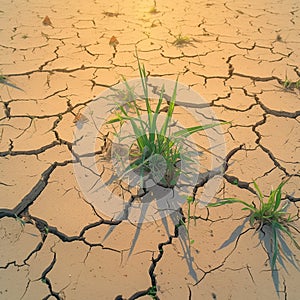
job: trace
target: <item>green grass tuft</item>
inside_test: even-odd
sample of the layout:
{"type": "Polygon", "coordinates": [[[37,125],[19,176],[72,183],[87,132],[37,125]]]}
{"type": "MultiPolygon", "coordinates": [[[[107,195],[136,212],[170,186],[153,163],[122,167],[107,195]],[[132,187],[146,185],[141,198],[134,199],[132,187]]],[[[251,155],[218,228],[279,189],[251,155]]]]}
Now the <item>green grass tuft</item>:
{"type": "Polygon", "coordinates": [[[133,90],[129,85],[125,78],[123,78],[127,91],[124,95],[131,101],[132,113],[130,114],[125,108],[124,104],[118,105],[115,117],[107,122],[107,124],[119,123],[121,127],[125,122],[129,122],[135,137],[135,142],[131,147],[130,157],[134,160],[126,167],[122,176],[126,175],[133,170],[138,171],[141,179],[139,184],[143,187],[143,175],[152,171],[152,174],[159,173],[159,169],[165,174],[158,174],[157,178],[161,178],[159,182],[154,179],[155,182],[167,187],[174,187],[177,179],[180,173],[180,162],[182,158],[191,161],[189,153],[183,151],[183,141],[194,133],[214,127],[225,123],[216,123],[207,125],[190,127],[170,134],[170,125],[175,106],[177,93],[178,77],[175,83],[173,93],[168,105],[166,114],[162,125],[158,127],[158,118],[161,111],[161,106],[163,102],[164,92],[164,86],[162,86],[156,107],[152,110],[148,92],[147,75],[145,68],[138,59],[138,65],[143,92],[143,101],[145,101],[147,116],[147,121],[143,120],[140,108],[137,101],[136,96],[133,90]]]}
{"type": "Polygon", "coordinates": [[[241,209],[250,211],[250,218],[249,216],[250,223],[253,227],[258,223],[258,230],[260,230],[265,226],[269,226],[271,229],[273,237],[271,241],[272,252],[271,265],[273,271],[275,268],[276,262],[278,255],[279,250],[278,241],[278,234],[282,233],[288,236],[297,248],[300,250],[300,246],[299,245],[290,231],[291,223],[296,220],[297,216],[291,216],[291,214],[286,211],[289,203],[287,201],[283,206],[282,192],[282,188],[288,180],[281,182],[275,190],[271,190],[270,194],[266,202],[262,193],[259,187],[254,180],[254,185],[257,195],[259,199],[259,207],[256,207],[254,203],[250,204],[242,200],[237,199],[233,198],[226,198],[222,200],[215,203],[209,203],[207,207],[213,207],[222,206],[227,204],[240,203],[245,207],[241,209]]]}
{"type": "Polygon", "coordinates": [[[293,80],[288,79],[287,75],[285,79],[286,80],[280,80],[280,83],[285,90],[289,90],[300,89],[300,79],[296,81],[291,81],[293,80]]]}

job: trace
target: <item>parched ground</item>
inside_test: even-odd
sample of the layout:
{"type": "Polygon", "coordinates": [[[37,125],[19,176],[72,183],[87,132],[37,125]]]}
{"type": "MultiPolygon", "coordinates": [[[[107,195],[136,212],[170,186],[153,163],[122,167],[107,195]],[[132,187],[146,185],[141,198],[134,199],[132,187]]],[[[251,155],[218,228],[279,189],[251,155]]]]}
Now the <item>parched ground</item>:
{"type": "MultiPolygon", "coordinates": [[[[97,95],[122,80],[122,75],[129,79],[139,77],[135,50],[151,76],[175,80],[178,74],[180,82],[191,87],[204,97],[218,120],[232,122],[223,126],[226,153],[222,183],[216,198],[237,197],[250,203],[256,199],[252,182],[254,178],[266,195],[284,179],[290,178],[284,189],[284,197],[290,204],[289,209],[294,215],[299,216],[300,181],[299,176],[300,146],[299,141],[300,101],[300,1],[237,1],[157,1],[156,7],[149,1],[61,1],[2,1],[0,9],[0,68],[2,75],[0,89],[0,239],[0,299],[14,300],[57,299],[151,299],[151,294],[154,299],[299,299],[299,252],[289,239],[281,240],[281,255],[275,271],[271,273],[270,260],[270,249],[267,229],[260,233],[251,228],[240,206],[195,209],[190,225],[190,239],[195,240],[189,247],[187,234],[181,222],[187,219],[187,205],[175,216],[138,225],[116,220],[106,216],[83,195],[74,173],[74,165],[80,164],[81,158],[74,151],[74,136],[80,111],[90,104],[97,95]],[[111,44],[113,35],[119,43],[111,44]]],[[[201,199],[201,193],[213,176],[199,178],[195,188],[196,199],[201,199]]],[[[104,156],[108,150],[104,142],[97,154],[104,156]]],[[[200,117],[202,108],[196,103],[190,103],[200,117]]],[[[296,216],[294,235],[298,234],[299,222],[296,216]]]]}

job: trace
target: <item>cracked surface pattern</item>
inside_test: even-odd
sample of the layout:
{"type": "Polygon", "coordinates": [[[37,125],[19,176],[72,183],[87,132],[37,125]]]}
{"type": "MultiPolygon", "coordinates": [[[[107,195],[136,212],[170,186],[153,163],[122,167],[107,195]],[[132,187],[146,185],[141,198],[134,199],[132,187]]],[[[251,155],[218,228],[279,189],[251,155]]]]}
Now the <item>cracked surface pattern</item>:
{"type": "MultiPolygon", "coordinates": [[[[246,299],[299,299],[299,272],[292,262],[298,263],[300,258],[296,248],[291,244],[286,269],[280,264],[272,278],[266,244],[262,236],[244,222],[246,214],[238,206],[196,209],[189,233],[195,242],[189,248],[182,222],[186,222],[187,214],[186,204],[177,214],[166,219],[136,226],[127,222],[116,221],[101,215],[82,195],[75,178],[73,166],[81,161],[73,152],[74,117],[101,92],[119,82],[122,74],[128,79],[138,77],[135,48],[150,75],[174,80],[178,73],[180,82],[190,86],[205,98],[219,120],[232,122],[223,126],[227,155],[223,183],[216,197],[236,197],[250,202],[256,199],[251,182],[254,178],[266,194],[284,178],[291,178],[284,188],[292,212],[299,216],[300,200],[300,146],[299,142],[300,118],[300,89],[295,85],[300,79],[300,1],[239,1],[157,1],[156,9],[151,9],[151,3],[140,1],[123,2],[93,1],[34,1],[3,1],[0,10],[0,67],[2,74],[22,90],[0,84],[0,240],[0,299],[151,299],[148,294],[157,289],[156,299],[240,299],[246,295],[246,299]],[[184,43],[175,42],[179,34],[189,37],[184,43]],[[119,43],[112,46],[110,41],[114,35],[119,43]],[[286,78],[293,82],[288,88],[284,86],[286,78]]],[[[194,189],[196,199],[209,177],[204,178],[194,189]]],[[[104,145],[98,155],[104,155],[104,145]]]]}

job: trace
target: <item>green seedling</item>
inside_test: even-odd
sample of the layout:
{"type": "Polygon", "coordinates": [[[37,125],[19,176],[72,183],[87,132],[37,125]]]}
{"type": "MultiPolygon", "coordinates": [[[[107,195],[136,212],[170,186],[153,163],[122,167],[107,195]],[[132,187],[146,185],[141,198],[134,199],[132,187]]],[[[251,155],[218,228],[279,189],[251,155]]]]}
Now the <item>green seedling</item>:
{"type": "Polygon", "coordinates": [[[183,36],[180,32],[180,34],[176,36],[175,41],[174,40],[173,45],[177,46],[181,46],[191,43],[191,41],[190,37],[186,36],[183,36]]]}
{"type": "Polygon", "coordinates": [[[21,225],[22,229],[24,229],[26,223],[25,222],[22,218],[18,217],[15,213],[15,218],[17,222],[21,225]]]}
{"type": "MultiPolygon", "coordinates": [[[[189,231],[190,223],[190,216],[188,213],[188,219],[187,224],[183,221],[185,220],[180,220],[178,225],[177,226],[178,229],[181,225],[182,227],[183,225],[185,232],[186,230],[188,243],[189,249],[193,243],[194,245],[195,240],[190,238],[190,229],[189,231]]],[[[190,210],[190,205],[188,201],[188,207],[189,207],[188,209],[190,210]]]]}
{"type": "Polygon", "coordinates": [[[286,89],[287,89],[291,88],[292,84],[292,80],[291,82],[287,77],[283,83],[283,87],[286,89]]]}
{"type": "Polygon", "coordinates": [[[24,233],[28,234],[32,236],[36,237],[39,236],[33,233],[23,231],[25,230],[26,221],[25,221],[21,218],[19,217],[15,214],[14,216],[16,221],[20,224],[21,228],[21,232],[24,233]]]}
{"type": "Polygon", "coordinates": [[[49,231],[49,229],[46,225],[44,228],[45,235],[48,235],[49,231]]]}
{"type": "Polygon", "coordinates": [[[287,180],[280,183],[276,189],[271,191],[267,201],[264,201],[264,197],[260,189],[255,181],[253,182],[259,201],[259,207],[256,207],[254,203],[250,204],[242,200],[237,199],[233,198],[226,198],[220,201],[213,203],[208,204],[208,207],[215,207],[224,205],[228,204],[239,203],[245,207],[241,209],[250,211],[250,216],[249,218],[251,226],[253,227],[258,224],[257,230],[261,230],[265,226],[269,226],[272,232],[271,247],[273,254],[271,260],[271,264],[272,270],[274,270],[279,251],[278,240],[278,234],[281,233],[285,234],[289,237],[296,247],[300,250],[300,246],[295,239],[290,230],[292,222],[296,220],[297,216],[292,216],[286,210],[289,204],[288,202],[283,205],[282,194],[281,190],[288,180],[287,180]]]}
{"type": "Polygon", "coordinates": [[[292,90],[296,88],[296,89],[300,89],[300,79],[296,81],[293,81],[287,78],[287,76],[286,76],[284,81],[281,81],[281,83],[284,89],[288,90],[292,90]]]}
{"type": "Polygon", "coordinates": [[[147,295],[149,295],[152,299],[156,299],[157,290],[156,286],[153,286],[149,288],[147,295]]]}
{"type": "Polygon", "coordinates": [[[186,229],[187,231],[189,243],[189,247],[190,246],[194,243],[194,240],[190,238],[190,229],[189,231],[190,227],[191,213],[191,209],[192,203],[193,205],[195,201],[193,197],[189,196],[190,197],[187,197],[188,210],[187,223],[186,229]]]}
{"type": "Polygon", "coordinates": [[[125,78],[123,78],[127,90],[126,97],[131,99],[131,105],[133,112],[130,114],[126,108],[125,104],[117,104],[116,117],[106,122],[108,124],[119,123],[121,127],[125,122],[129,122],[134,133],[135,143],[131,146],[129,154],[132,161],[126,168],[122,176],[126,175],[132,171],[138,171],[140,176],[140,185],[143,186],[143,176],[150,173],[155,176],[154,181],[166,187],[174,187],[180,173],[180,162],[183,158],[187,161],[191,161],[191,154],[183,148],[183,141],[193,134],[225,123],[218,123],[205,125],[201,125],[183,129],[171,134],[169,132],[172,116],[174,111],[177,92],[178,78],[176,80],[172,96],[169,102],[166,114],[162,126],[158,127],[158,119],[163,101],[164,91],[164,85],[161,89],[159,99],[154,110],[151,107],[151,101],[148,96],[147,75],[144,65],[141,65],[138,58],[138,65],[143,92],[143,101],[145,101],[147,116],[147,121],[142,119],[142,113],[138,104],[136,95],[125,78]]]}

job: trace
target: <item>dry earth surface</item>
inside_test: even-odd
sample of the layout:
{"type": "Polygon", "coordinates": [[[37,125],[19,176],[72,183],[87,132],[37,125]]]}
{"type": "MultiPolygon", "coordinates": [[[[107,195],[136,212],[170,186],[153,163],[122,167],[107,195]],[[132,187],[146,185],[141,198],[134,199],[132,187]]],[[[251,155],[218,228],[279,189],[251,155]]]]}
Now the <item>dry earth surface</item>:
{"type": "MultiPolygon", "coordinates": [[[[252,183],[254,178],[266,195],[284,179],[291,178],[284,188],[284,195],[290,203],[290,211],[299,216],[300,181],[299,174],[300,146],[299,142],[300,112],[299,108],[300,50],[300,4],[297,0],[211,1],[157,1],[156,9],[150,1],[66,1],[14,0],[2,2],[0,9],[0,68],[7,81],[23,90],[4,84],[0,84],[0,192],[0,299],[14,300],[51,299],[151,299],[150,293],[156,299],[299,299],[299,252],[287,238],[285,253],[272,274],[268,252],[267,232],[259,234],[244,220],[247,215],[239,205],[214,208],[197,208],[190,226],[190,237],[195,241],[189,248],[187,234],[183,226],[176,226],[187,217],[187,206],[173,216],[137,225],[126,221],[119,221],[105,215],[84,197],[74,174],[74,165],[80,164],[81,158],[74,151],[75,116],[106,89],[120,82],[122,74],[129,79],[139,77],[135,48],[151,76],[174,80],[179,73],[179,82],[191,87],[204,97],[218,120],[232,122],[223,126],[226,149],[225,173],[216,198],[236,197],[252,203],[256,198],[252,183]],[[113,35],[120,44],[109,45],[113,35]]],[[[196,199],[200,199],[209,178],[200,178],[195,187],[196,199]]],[[[101,157],[108,154],[104,142],[96,154],[101,157]]],[[[202,111],[195,102],[191,104],[200,116],[202,111]]]]}

